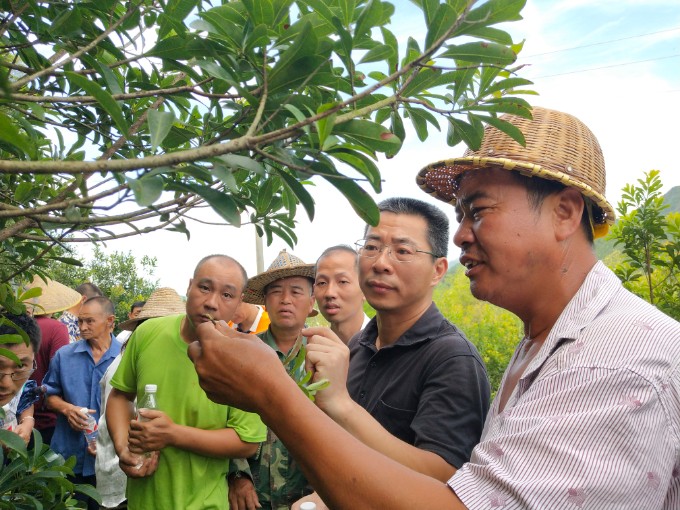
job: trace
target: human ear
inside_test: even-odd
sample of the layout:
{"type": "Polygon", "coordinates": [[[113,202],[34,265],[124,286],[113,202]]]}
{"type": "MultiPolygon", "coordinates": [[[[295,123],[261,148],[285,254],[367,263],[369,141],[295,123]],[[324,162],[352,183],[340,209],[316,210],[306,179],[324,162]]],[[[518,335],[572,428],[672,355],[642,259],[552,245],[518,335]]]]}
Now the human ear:
{"type": "Polygon", "coordinates": [[[562,241],[572,236],[581,230],[581,219],[584,211],[585,205],[584,199],[580,192],[574,188],[568,187],[554,195],[554,205],[553,212],[556,240],[562,241]]]}

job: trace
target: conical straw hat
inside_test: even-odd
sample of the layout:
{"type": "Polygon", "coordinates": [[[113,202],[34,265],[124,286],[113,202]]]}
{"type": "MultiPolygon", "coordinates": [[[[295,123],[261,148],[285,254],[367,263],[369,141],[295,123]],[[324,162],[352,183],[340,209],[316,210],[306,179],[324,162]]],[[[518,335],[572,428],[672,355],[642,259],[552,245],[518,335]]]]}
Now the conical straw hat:
{"type": "Polygon", "coordinates": [[[44,279],[36,274],[31,283],[26,285],[26,289],[38,288],[42,288],[42,295],[31,299],[27,305],[35,316],[44,315],[48,315],[70,309],[81,301],[82,295],[76,291],[54,280],[47,278],[44,279]]]}
{"type": "Polygon", "coordinates": [[[125,321],[119,324],[119,328],[125,330],[133,330],[135,326],[141,321],[146,319],[173,315],[184,314],[186,311],[186,304],[174,289],[165,287],[157,289],[151,293],[145,304],[136,318],[125,321]]]}
{"type": "Polygon", "coordinates": [[[521,130],[526,140],[525,148],[499,130],[490,126],[486,127],[481,147],[477,150],[467,149],[463,157],[440,161],[428,165],[419,172],[416,178],[418,186],[428,194],[452,205],[456,204],[457,179],[463,172],[483,168],[498,168],[517,171],[525,175],[558,181],[567,186],[576,188],[593,203],[592,220],[595,238],[604,236],[615,219],[614,209],[604,196],[606,182],[604,159],[597,139],[587,126],[575,117],[561,112],[534,106],[532,110],[533,120],[513,115],[504,115],[500,118],[511,123],[521,130]]]}
{"type": "MultiPolygon", "coordinates": [[[[314,264],[306,264],[298,257],[289,253],[284,249],[279,254],[266,271],[249,279],[244,292],[244,301],[254,304],[264,305],[265,301],[264,290],[267,285],[277,280],[294,276],[305,277],[313,281],[315,271],[314,264]]],[[[315,310],[308,316],[313,317],[319,313],[315,310]]]]}

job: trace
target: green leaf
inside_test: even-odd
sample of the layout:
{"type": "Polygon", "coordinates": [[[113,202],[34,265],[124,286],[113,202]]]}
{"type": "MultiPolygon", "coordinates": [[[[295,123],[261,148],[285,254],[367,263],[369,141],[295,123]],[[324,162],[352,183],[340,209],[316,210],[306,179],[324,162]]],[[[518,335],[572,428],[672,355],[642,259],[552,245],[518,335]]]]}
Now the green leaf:
{"type": "Polygon", "coordinates": [[[226,185],[229,190],[233,193],[237,195],[241,191],[238,185],[234,176],[233,169],[230,167],[228,168],[220,161],[215,160],[213,163],[214,165],[212,171],[217,178],[226,185]]]}
{"type": "Polygon", "coordinates": [[[265,175],[265,168],[261,163],[249,157],[235,154],[227,154],[216,158],[232,168],[241,168],[255,173],[259,175],[265,175]]]}
{"type": "Polygon", "coordinates": [[[212,61],[204,60],[197,60],[190,62],[195,66],[199,67],[205,71],[211,76],[224,81],[231,85],[235,86],[239,85],[237,81],[233,76],[227,69],[212,61]]]}
{"type": "Polygon", "coordinates": [[[374,226],[378,224],[380,217],[380,212],[375,202],[368,193],[361,188],[357,183],[339,174],[332,166],[319,163],[315,163],[311,165],[314,170],[321,174],[326,180],[343,194],[359,217],[368,224],[374,226]]]}
{"type": "Polygon", "coordinates": [[[506,121],[497,117],[478,115],[477,117],[483,121],[501,131],[523,146],[526,146],[526,140],[521,130],[509,122],[506,121]]]}
{"type": "Polygon", "coordinates": [[[160,111],[156,109],[149,109],[147,112],[147,121],[150,132],[151,151],[155,152],[169,133],[176,119],[174,112],[170,111],[160,111]]]}
{"type": "Polygon", "coordinates": [[[391,46],[386,45],[382,44],[374,47],[367,51],[365,55],[361,59],[358,63],[365,63],[381,61],[389,59],[393,54],[393,50],[391,46]]]}
{"type": "Polygon", "coordinates": [[[248,12],[252,25],[256,26],[260,24],[264,24],[268,27],[272,27],[274,20],[274,8],[271,0],[242,0],[242,2],[248,12]]]}
{"type": "Polygon", "coordinates": [[[357,150],[352,150],[345,147],[340,147],[331,152],[332,157],[351,166],[367,178],[376,193],[381,192],[382,184],[379,170],[376,164],[369,158],[357,150]]]}
{"type": "Polygon", "coordinates": [[[303,206],[311,222],[313,220],[315,213],[315,207],[313,198],[311,195],[299,181],[282,169],[277,169],[278,174],[294,194],[303,206]]]}
{"type": "Polygon", "coordinates": [[[342,20],[345,27],[349,28],[350,24],[352,23],[356,6],[356,0],[339,0],[340,8],[342,16],[342,20]]]}
{"type": "MultiPolygon", "coordinates": [[[[508,33],[496,28],[480,26],[467,31],[466,35],[478,38],[508,46],[512,45],[512,38],[508,33]]],[[[516,51],[515,48],[511,48],[516,51]]]]}
{"type": "Polygon", "coordinates": [[[354,33],[354,38],[359,38],[367,34],[370,38],[371,29],[379,23],[382,17],[383,11],[383,5],[381,0],[369,0],[369,2],[362,8],[356,23],[354,33]]]}
{"type": "Polygon", "coordinates": [[[127,183],[134,193],[136,202],[140,205],[146,207],[150,206],[160,198],[164,188],[164,179],[159,175],[152,176],[144,176],[140,179],[126,178],[127,183]]]}
{"type": "MultiPolygon", "coordinates": [[[[398,41],[392,32],[385,28],[381,26],[381,34],[382,34],[384,43],[392,48],[393,53],[391,57],[388,58],[388,74],[396,72],[398,67],[399,50],[398,45],[398,41]]],[[[397,84],[396,82],[390,85],[396,90],[397,84]]]]}
{"type": "Polygon", "coordinates": [[[123,135],[128,135],[129,127],[123,115],[120,105],[115,101],[110,93],[105,90],[97,83],[75,73],[68,71],[64,73],[70,82],[81,88],[90,95],[94,97],[105,112],[109,114],[119,131],[123,135]]]}
{"type": "Polygon", "coordinates": [[[481,64],[485,64],[508,65],[516,61],[517,55],[509,48],[499,44],[488,42],[471,42],[458,45],[449,45],[445,51],[438,55],[441,58],[450,58],[466,62],[481,64]]]}
{"type": "MultiPolygon", "coordinates": [[[[325,140],[331,133],[333,131],[334,123],[337,113],[333,113],[315,122],[319,139],[319,146],[323,147],[325,140]]],[[[335,107],[336,103],[327,103],[320,106],[317,110],[317,114],[321,114],[335,107]]]]}
{"type": "Polygon", "coordinates": [[[393,155],[397,153],[401,147],[402,141],[395,135],[383,126],[373,122],[365,120],[357,120],[355,119],[335,126],[334,133],[355,141],[373,151],[383,152],[387,155],[393,155]]]}
{"type": "Polygon", "coordinates": [[[89,485],[79,484],[75,484],[75,491],[85,495],[95,500],[100,504],[102,503],[101,497],[97,490],[93,486],[89,485]]]}
{"type": "Polygon", "coordinates": [[[438,6],[435,14],[428,25],[428,30],[425,42],[425,48],[428,49],[454,25],[458,17],[458,15],[450,5],[445,3],[438,6]]]}
{"type": "Polygon", "coordinates": [[[0,140],[6,142],[20,150],[33,159],[36,154],[35,148],[28,137],[22,135],[16,127],[11,118],[0,111],[0,140]]]}
{"type": "Polygon", "coordinates": [[[241,225],[240,213],[233,199],[228,194],[210,187],[206,186],[189,183],[172,183],[168,185],[168,189],[172,188],[185,190],[198,195],[202,197],[213,209],[217,213],[229,223],[237,227],[241,225]]]}
{"type": "Polygon", "coordinates": [[[24,459],[28,458],[26,445],[21,437],[17,436],[19,435],[9,430],[0,429],[0,442],[4,444],[4,445],[20,455],[24,459]]]}
{"type": "Polygon", "coordinates": [[[478,149],[481,144],[482,138],[474,126],[452,116],[449,120],[450,126],[455,132],[457,136],[469,147],[473,149],[478,149]]]}

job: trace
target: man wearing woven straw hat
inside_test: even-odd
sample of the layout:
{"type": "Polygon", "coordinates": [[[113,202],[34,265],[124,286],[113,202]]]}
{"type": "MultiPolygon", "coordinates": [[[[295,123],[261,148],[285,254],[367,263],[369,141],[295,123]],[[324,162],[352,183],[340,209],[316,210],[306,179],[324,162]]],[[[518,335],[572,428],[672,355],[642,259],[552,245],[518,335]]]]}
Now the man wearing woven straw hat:
{"type": "Polygon", "coordinates": [[[532,120],[505,116],[525,134],[526,148],[512,142],[492,128],[487,128],[482,148],[458,159],[430,165],[419,174],[418,183],[425,191],[455,204],[460,224],[454,237],[474,295],[512,311],[525,323],[525,335],[513,357],[487,419],[483,436],[471,459],[446,484],[419,475],[360,444],[299,396],[272,355],[228,331],[211,325],[199,329],[199,342],[191,350],[203,386],[215,399],[257,411],[294,454],[315,488],[333,508],[411,509],[516,508],[676,508],[680,507],[680,324],[624,289],[614,274],[595,258],[591,237],[602,234],[614,219],[612,208],[604,198],[604,165],[597,139],[577,118],[558,112],[535,107],[532,120]],[[213,373],[217,363],[228,379],[213,373]]]}
{"type": "MultiPolygon", "coordinates": [[[[146,318],[155,300],[150,298],[137,319],[146,319],[134,331],[111,382],[112,389],[107,401],[106,418],[121,468],[128,476],[127,493],[130,510],[161,510],[172,509],[195,510],[226,510],[228,506],[226,477],[231,457],[246,457],[255,454],[259,443],[265,439],[265,428],[257,415],[213,403],[199,387],[196,373],[186,354],[189,344],[196,339],[196,329],[201,323],[230,320],[241,299],[247,278],[245,270],[234,258],[224,255],[211,255],[200,260],[189,283],[184,313],[166,317],[146,318]],[[135,418],[130,405],[136,399],[141,400],[147,384],[157,385],[157,410],[138,409],[139,420],[135,418]]],[[[168,293],[164,293],[165,298],[175,299],[168,293]]]]}
{"type": "Polygon", "coordinates": [[[79,329],[78,318],[79,312],[84,302],[91,298],[104,296],[102,292],[97,285],[90,282],[84,282],[76,287],[75,291],[81,295],[80,301],[64,311],[58,320],[67,326],[71,343],[78,341],[82,338],[79,329]]]}
{"type": "MultiPolygon", "coordinates": [[[[307,317],[318,314],[313,308],[314,265],[305,263],[294,255],[282,250],[266,271],[250,279],[244,293],[244,300],[252,304],[265,305],[269,314],[270,324],[266,331],[257,335],[278,354],[279,359],[283,361],[296,344],[307,317]]],[[[237,510],[249,510],[257,507],[266,509],[288,509],[293,502],[311,492],[306,479],[281,441],[268,428],[267,439],[262,445],[254,459],[236,459],[231,463],[229,480],[230,488],[229,496],[231,508],[237,510]]]]}

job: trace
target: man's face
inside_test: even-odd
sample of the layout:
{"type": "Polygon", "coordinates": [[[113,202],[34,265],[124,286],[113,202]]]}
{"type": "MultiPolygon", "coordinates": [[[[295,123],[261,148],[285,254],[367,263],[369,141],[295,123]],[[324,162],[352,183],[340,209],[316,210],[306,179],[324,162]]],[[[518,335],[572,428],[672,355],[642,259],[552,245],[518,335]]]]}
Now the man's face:
{"type": "Polygon", "coordinates": [[[134,319],[138,316],[142,309],[142,307],[134,307],[130,313],[128,313],[128,318],[130,319],[134,319]]]}
{"type": "Polygon", "coordinates": [[[408,214],[397,214],[390,212],[382,212],[378,226],[369,228],[366,234],[366,239],[379,244],[386,245],[376,258],[359,257],[359,278],[361,289],[369,304],[378,311],[399,311],[407,314],[422,311],[431,304],[433,287],[445,276],[448,265],[445,258],[434,259],[430,254],[417,252],[411,262],[400,262],[388,254],[389,248],[397,249],[401,246],[407,246],[412,249],[431,251],[432,248],[427,240],[427,221],[420,216],[408,214]]]}
{"type": "Polygon", "coordinates": [[[312,283],[307,277],[292,276],[274,281],[267,286],[265,292],[265,304],[272,326],[276,328],[290,330],[300,330],[304,325],[306,319],[313,309],[312,283]]]}
{"type": "Polygon", "coordinates": [[[242,273],[239,267],[228,259],[217,257],[206,260],[199,268],[195,276],[190,281],[187,293],[186,311],[188,318],[194,327],[201,323],[209,321],[211,317],[216,320],[230,321],[234,312],[241,301],[244,283],[242,273]]]}
{"type": "Polygon", "coordinates": [[[0,406],[7,404],[21,389],[23,385],[30,376],[32,372],[34,357],[34,352],[32,346],[21,343],[17,344],[6,344],[1,347],[12,351],[21,361],[21,365],[17,365],[14,361],[0,355],[0,406]],[[15,373],[16,380],[11,379],[10,373],[15,373]]]}
{"type": "Polygon", "coordinates": [[[360,287],[355,255],[343,250],[338,250],[329,253],[319,260],[317,264],[314,288],[314,295],[320,311],[329,322],[340,324],[363,312],[363,305],[364,297],[360,287]]]}
{"type": "Polygon", "coordinates": [[[83,305],[79,314],[78,319],[81,335],[86,340],[105,340],[110,337],[110,333],[114,323],[115,317],[112,315],[107,315],[99,303],[88,300],[83,305]]]}
{"type": "Polygon", "coordinates": [[[460,182],[456,212],[459,225],[453,237],[455,245],[461,248],[460,262],[465,267],[472,294],[477,298],[518,313],[537,299],[548,281],[548,274],[554,270],[556,261],[552,247],[556,244],[550,211],[555,197],[547,197],[538,211],[532,208],[527,197],[526,188],[507,171],[499,169],[483,169],[467,172],[460,182]]]}

